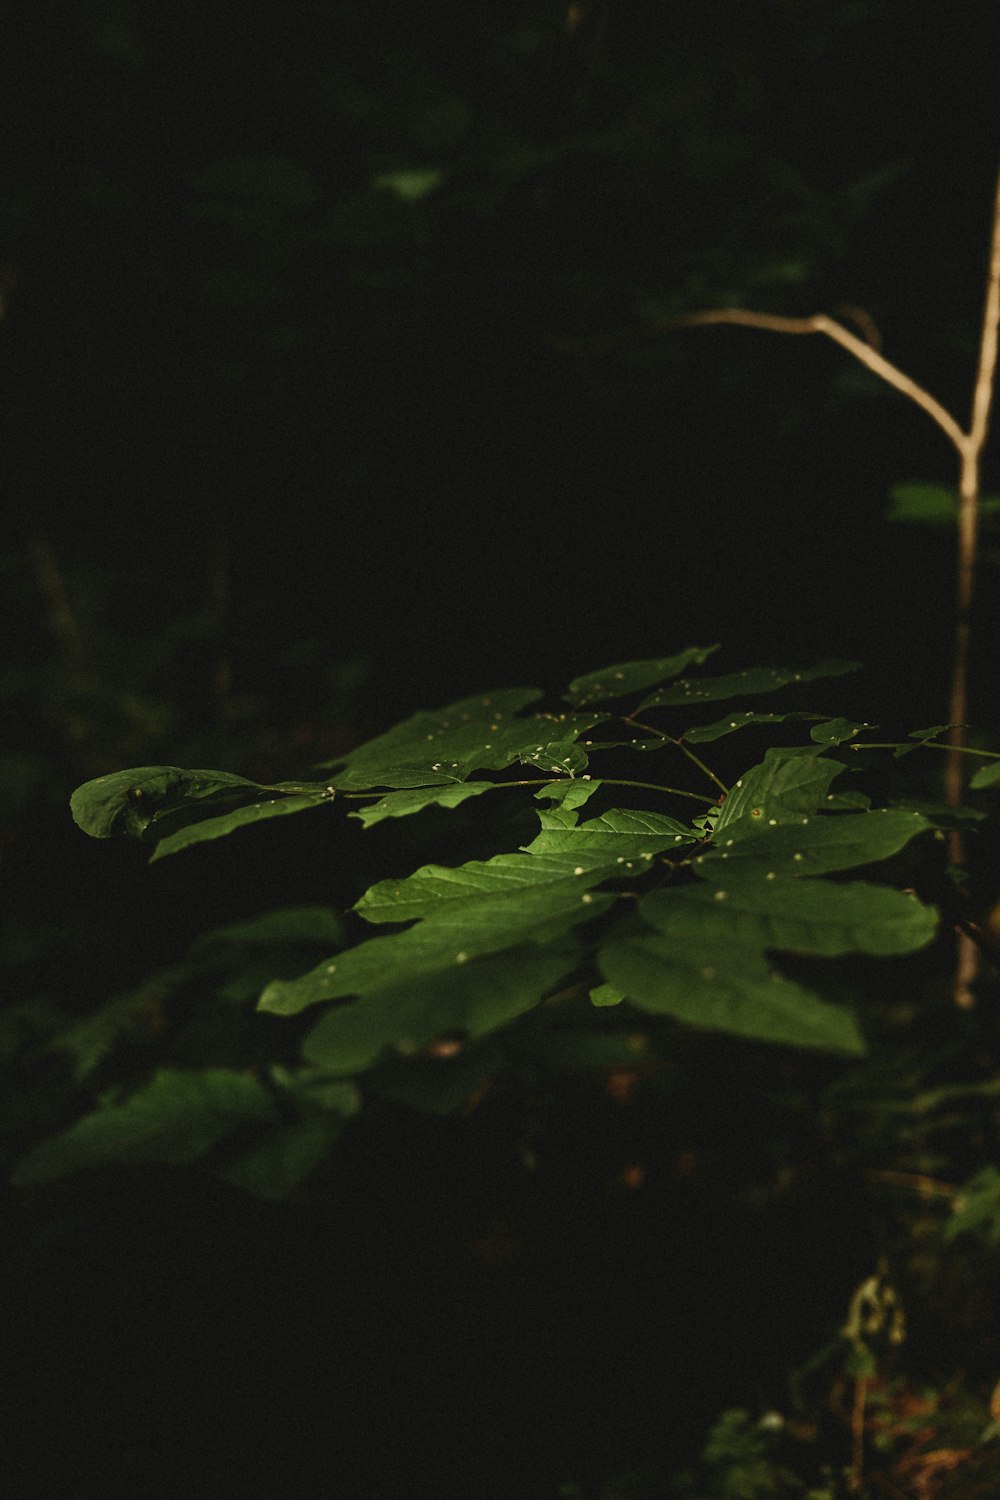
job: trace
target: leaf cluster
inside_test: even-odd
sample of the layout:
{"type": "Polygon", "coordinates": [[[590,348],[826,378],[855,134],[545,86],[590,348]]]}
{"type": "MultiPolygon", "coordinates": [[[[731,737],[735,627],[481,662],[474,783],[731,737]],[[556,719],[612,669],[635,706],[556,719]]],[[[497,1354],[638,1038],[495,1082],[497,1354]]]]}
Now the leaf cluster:
{"type": "MultiPolygon", "coordinates": [[[[714,676],[701,670],[717,648],[698,646],[664,657],[623,663],[573,679],[555,709],[532,687],[486,692],[410,718],[326,766],[317,780],[261,782],[219,771],[147,766],[99,777],[76,789],[71,806],[77,825],[96,838],[126,836],[149,848],[154,861],[271,818],[318,810],[332,821],[343,806],[364,828],[419,815],[414,827],[476,798],[529,812],[538,829],[525,844],[453,865],[427,864],[364,890],[334,937],[329,911],[305,909],[295,916],[302,958],[310,947],[322,960],[262,969],[267,934],[291,920],[287,913],[258,918],[261,944],[236,987],[268,1017],[294,1017],[283,1078],[360,1083],[436,1110],[465,1103],[521,1049],[552,1049],[551,1018],[560,1017],[566,1056],[621,1057],[673,1025],[856,1058],[865,1052],[864,1017],[853,1004],[831,1003],[822,964],[856,955],[876,961],[915,953],[933,942],[939,921],[935,907],[892,877],[901,850],[949,825],[940,808],[878,804],[847,780],[848,758],[868,744],[863,723],[799,707],[757,711],[758,700],[852,672],[856,664],[832,659],[798,671],[758,667],[714,676]],[[728,782],[703,759],[703,746],[779,725],[809,726],[804,742],[770,747],[728,782]]],[[[41,1180],[104,1159],[190,1160],[248,1122],[277,1128],[260,1060],[249,1072],[161,1072],[34,1149],[20,1165],[20,1181],[41,1180]],[[153,1118],[190,1118],[205,1123],[165,1142],[149,1124],[153,1118]]],[[[900,752],[933,739],[938,727],[892,748],[900,752]]],[[[499,816],[490,825],[502,841],[511,823],[499,816]]],[[[307,1150],[298,1162],[304,1176],[319,1157],[307,1150]]]]}

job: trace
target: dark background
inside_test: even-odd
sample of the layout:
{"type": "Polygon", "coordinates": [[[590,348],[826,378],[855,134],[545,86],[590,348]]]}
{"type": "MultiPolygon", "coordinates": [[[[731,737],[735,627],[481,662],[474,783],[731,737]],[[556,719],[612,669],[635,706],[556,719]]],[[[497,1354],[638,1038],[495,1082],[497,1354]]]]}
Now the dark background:
{"type": "MultiPolygon", "coordinates": [[[[829,708],[904,730],[946,717],[953,541],[885,523],[889,486],[908,479],[954,481],[958,460],[930,420],[826,342],[731,329],[670,330],[672,315],[715,304],[801,315],[860,305],[881,329],[886,355],[968,420],[996,169],[1000,11],[992,2],[939,7],[908,0],[611,0],[493,5],[172,0],[34,0],[0,5],[1,470],[6,497],[3,628],[5,947],[15,1003],[27,992],[78,1014],[171,955],[204,926],[283,899],[352,899],[354,844],[335,862],[320,833],[274,834],[144,871],[136,851],[89,844],[68,822],[65,799],[77,781],[123,765],[168,762],[287,776],[424,706],[519,681],[551,690],[604,663],[721,640],[720,669],[857,657],[869,671],[831,687],[829,708]]],[[[595,1115],[574,1101],[580,1136],[603,1140],[596,1166],[563,1140],[522,1235],[505,1238],[507,1159],[487,1128],[392,1123],[349,1163],[324,1227],[178,1180],[112,1181],[37,1213],[16,1202],[23,1415],[49,1433],[26,1457],[25,1485],[77,1454],[78,1494],[303,1494],[328,1440],[333,1493],[552,1495],[558,1480],[611,1471],[650,1438],[683,1446],[734,1388],[771,1392],[764,1351],[780,1343],[767,1282],[738,1284],[731,1207],[680,1187],[642,1209],[586,1196],[653,1124],[595,1115]],[[642,1365],[672,1340],[681,1352],[645,1384],[642,1365]],[[644,1247],[644,1277],[620,1269],[621,1244],[644,1247]],[[408,1480],[389,1479],[395,1443],[409,1453],[408,1480]],[[746,1317],[741,1357],[731,1332],[733,1297],[746,1317]]],[[[978,598],[972,715],[990,727],[998,608],[987,572],[978,598]]],[[[820,1187],[798,1242],[843,1256],[845,1285],[868,1268],[850,1216],[824,1222],[820,1187]]],[[[721,1048],[710,1097],[736,1097],[721,1048]]],[[[812,1283],[813,1248],[796,1256],[800,1297],[812,1283]]]]}

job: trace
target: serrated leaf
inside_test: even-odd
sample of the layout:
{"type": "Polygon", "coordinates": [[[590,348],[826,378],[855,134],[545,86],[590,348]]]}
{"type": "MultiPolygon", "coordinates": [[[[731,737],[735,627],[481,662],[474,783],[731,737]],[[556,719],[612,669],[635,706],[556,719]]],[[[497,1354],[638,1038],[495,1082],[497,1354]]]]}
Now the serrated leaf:
{"type": "Polygon", "coordinates": [[[348,815],[369,828],[388,818],[408,816],[432,806],[452,808],[495,787],[495,783],[484,781],[432,787],[400,790],[387,793],[377,802],[348,815]]]}
{"type": "Polygon", "coordinates": [[[776,1043],[860,1055],[866,1050],[855,1020],[849,1012],[825,1002],[804,987],[771,971],[762,953],[729,938],[720,919],[716,936],[708,948],[700,937],[689,944],[653,933],[610,938],[599,950],[598,963],[608,982],[623,990],[636,1008],[655,1014],[664,1014],[690,1025],[776,1043]]]}
{"type": "Polygon", "coordinates": [[[574,873],[602,866],[610,872],[623,865],[630,869],[635,862],[651,859],[657,853],[699,840],[699,835],[675,819],[658,814],[622,809],[612,809],[598,817],[573,827],[560,826],[552,814],[540,814],[543,830],[526,848],[526,853],[536,856],[560,856],[574,862],[574,873]]]}
{"type": "Polygon", "coordinates": [[[917,834],[933,826],[920,813],[896,809],[881,809],[863,813],[809,817],[761,830],[733,840],[732,847],[726,847],[726,840],[691,862],[696,874],[719,884],[758,876],[758,872],[803,876],[824,874],[880,861],[898,852],[917,834]]]}
{"type": "Polygon", "coordinates": [[[669,686],[660,689],[642,701],[637,712],[653,707],[670,706],[720,700],[766,693],[822,678],[843,675],[860,669],[860,663],[835,659],[830,659],[799,670],[758,667],[717,677],[681,679],[669,686]]]}
{"type": "Polygon", "coordinates": [[[607,876],[610,867],[617,868],[616,860],[603,851],[595,862],[557,850],[549,855],[525,852],[494,856],[490,861],[472,861],[458,867],[427,865],[400,881],[388,880],[376,883],[356,903],[354,909],[369,922],[403,922],[421,918],[438,921],[446,918],[455,935],[462,936],[463,910],[478,924],[492,920],[517,922],[530,903],[552,891],[560,908],[567,899],[571,903],[607,876]]]}
{"type": "Polygon", "coordinates": [[[717,644],[707,647],[692,647],[672,656],[634,661],[615,665],[579,676],[572,681],[565,695],[566,700],[577,706],[587,706],[594,703],[611,701],[674,677],[690,665],[700,665],[719,648],[717,644]]]}
{"type": "Polygon", "coordinates": [[[990,764],[980,767],[972,776],[969,782],[970,788],[974,790],[983,789],[997,784],[1000,780],[1000,760],[996,760],[990,764]]]}
{"type": "Polygon", "coordinates": [[[329,779],[339,790],[358,791],[378,788],[403,789],[462,783],[476,770],[500,770],[519,762],[564,775],[584,769],[588,758],[574,737],[601,720],[588,715],[532,715],[518,718],[519,710],[542,697],[538,689],[514,688],[463,699],[433,712],[418,713],[338,761],[326,763],[331,772],[329,779]]]}
{"type": "Polygon", "coordinates": [[[226,1069],[187,1071],[163,1068],[151,1080],[122,1101],[110,1103],[79,1120],[62,1133],[39,1142],[17,1166],[13,1180],[19,1185],[40,1184],[89,1167],[111,1164],[183,1163],[198,1159],[239,1125],[271,1122],[277,1117],[271,1096],[262,1083],[252,1076],[226,1069]]]}
{"type": "Polygon", "coordinates": [[[832,780],[845,769],[839,762],[821,757],[818,746],[803,746],[789,749],[777,747],[767,750],[763,762],[745,772],[730,789],[715,825],[715,838],[742,840],[754,834],[758,829],[791,821],[800,822],[802,817],[813,813],[822,803],[832,780]]]}
{"type": "Polygon", "coordinates": [[[739,711],[706,725],[695,726],[685,730],[681,736],[683,740],[693,743],[713,741],[751,725],[777,723],[793,720],[812,719],[815,715],[803,712],[794,712],[786,714],[762,714],[749,711],[739,711]]]}
{"type": "Polygon", "coordinates": [[[402,973],[383,973],[381,987],[352,1004],[330,1007],[304,1039],[301,1052],[305,1060],[330,1071],[352,1073],[371,1066],[387,1046],[396,1045],[415,1051],[444,1035],[457,1033],[471,1037],[486,1035],[531,1009],[577,962],[576,950],[563,945],[511,950],[429,975],[408,978],[402,973]]]}
{"type": "MultiPolygon", "coordinates": [[[[602,914],[615,901],[612,895],[588,890],[606,876],[604,869],[576,878],[565,873],[565,862],[561,862],[562,878],[546,879],[541,860],[533,862],[540,867],[537,879],[504,886],[503,877],[494,895],[487,878],[486,893],[476,900],[472,880],[434,888],[420,885],[405,898],[413,904],[424,903],[431,912],[439,899],[443,908],[405,931],[369,939],[294,980],[276,980],[267,986],[259,1001],[260,1009],[285,1014],[292,1014],[320,1001],[374,993],[393,985],[414,983],[430,976],[446,976],[478,958],[526,943],[546,944],[564,936],[574,926],[602,914]]],[[[379,893],[377,904],[384,920],[391,920],[392,889],[379,893]]],[[[440,867],[427,867],[430,882],[440,867]]]]}
{"type": "Polygon", "coordinates": [[[888,887],[861,882],[836,884],[820,880],[777,875],[761,869],[754,875],[746,873],[727,889],[724,904],[717,900],[719,892],[701,884],[650,893],[639,902],[640,917],[664,934],[709,951],[723,922],[728,935],[757,950],[772,949],[828,957],[858,952],[881,956],[911,953],[933,940],[937,926],[937,912],[914,897],[888,887]]]}

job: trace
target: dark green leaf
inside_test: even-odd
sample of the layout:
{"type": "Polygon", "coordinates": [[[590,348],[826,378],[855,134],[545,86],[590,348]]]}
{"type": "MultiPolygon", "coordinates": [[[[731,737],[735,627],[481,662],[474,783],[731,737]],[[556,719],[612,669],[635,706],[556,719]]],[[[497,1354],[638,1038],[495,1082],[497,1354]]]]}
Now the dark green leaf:
{"type": "Polygon", "coordinates": [[[692,861],[695,872],[717,884],[757,876],[759,872],[802,876],[823,874],[880,861],[896,853],[917,834],[933,826],[917,812],[894,809],[880,809],[862,813],[808,817],[734,838],[721,837],[717,846],[692,861]]]}
{"type": "Polygon", "coordinates": [[[860,663],[831,659],[797,671],[789,669],[753,668],[717,677],[681,679],[644,699],[637,712],[653,707],[683,705],[701,702],[724,700],[744,696],[753,696],[821,678],[843,675],[858,670],[860,663]]]}
{"type": "Polygon", "coordinates": [[[983,789],[997,784],[1000,780],[1000,760],[995,760],[990,764],[982,766],[972,774],[969,784],[970,788],[976,790],[983,789]]]}
{"type": "Polygon", "coordinates": [[[344,1123],[333,1113],[322,1113],[290,1123],[272,1126],[258,1142],[217,1169],[215,1175],[225,1183],[257,1197],[271,1201],[282,1201],[325,1161],[342,1133],[344,1123]]]}
{"type": "Polygon", "coordinates": [[[529,1010],[575,965],[576,951],[561,945],[508,951],[424,976],[407,977],[403,970],[383,972],[380,989],[351,1004],[330,1007],[305,1038],[301,1051],[306,1060],[331,1071],[354,1073],[370,1066],[389,1045],[413,1052],[443,1036],[457,1034],[475,1038],[497,1029],[529,1010]]]}
{"type": "Polygon", "coordinates": [[[138,837],[162,808],[178,805],[189,799],[200,799],[236,789],[251,796],[261,790],[259,784],[225,772],[189,770],[167,766],[147,766],[104,775],[81,785],[70,798],[71,813],[78,826],[94,837],[105,838],[125,831],[138,837]]]}
{"type": "Polygon", "coordinates": [[[565,695],[567,701],[581,707],[596,703],[614,700],[674,677],[690,665],[700,665],[719,648],[717,644],[705,648],[693,647],[671,656],[637,661],[615,665],[577,677],[569,686],[565,695]]]}
{"type": "Polygon", "coordinates": [[[419,713],[353,752],[342,762],[331,762],[331,783],[341,790],[356,791],[378,788],[406,789],[462,783],[476,770],[499,770],[520,762],[561,776],[586,768],[586,754],[575,742],[576,737],[601,720],[591,715],[577,714],[517,716],[520,709],[541,697],[539,691],[520,687],[464,699],[433,712],[419,713]]]}
{"type": "Polygon", "coordinates": [[[350,814],[368,828],[388,818],[408,816],[423,810],[430,806],[455,807],[468,800],[494,788],[495,783],[483,781],[452,785],[418,788],[390,792],[383,796],[375,803],[350,814]]]}
{"type": "Polygon", "coordinates": [[[761,871],[746,872],[726,890],[721,902],[720,891],[700,884],[650,893],[639,903],[640,916],[665,935],[710,952],[720,931],[757,950],[773,949],[830,957],[859,952],[885,956],[912,952],[926,945],[936,934],[937,913],[912,896],[888,887],[859,882],[836,884],[761,871]]]}
{"type": "Polygon", "coordinates": [[[329,796],[321,789],[315,793],[288,796],[278,799],[256,802],[238,808],[231,812],[189,824],[159,840],[151,857],[152,862],[199,843],[218,839],[242,827],[314,808],[330,802],[329,796]]]}
{"type": "Polygon", "coordinates": [[[119,1163],[187,1163],[203,1155],[239,1125],[271,1122],[276,1118],[273,1101],[265,1086],[252,1076],[225,1069],[182,1071],[165,1068],[123,1101],[108,1102],[96,1112],[83,1117],[62,1134],[41,1141],[18,1165],[13,1179],[20,1185],[43,1183],[88,1167],[119,1163]]]}
{"type": "Polygon", "coordinates": [[[845,769],[839,762],[821,757],[817,746],[805,746],[788,749],[775,747],[767,751],[763,762],[744,773],[730,789],[715,825],[716,839],[742,840],[765,828],[789,822],[800,823],[803,816],[813,813],[824,802],[831,781],[845,769]]]}
{"type": "Polygon", "coordinates": [[[728,937],[721,919],[714,940],[708,944],[700,937],[688,943],[654,934],[609,938],[598,952],[598,963],[608,982],[624,992],[633,1006],[651,1013],[668,1015],[690,1025],[768,1041],[858,1055],[866,1050],[854,1019],[848,1011],[828,1004],[804,987],[770,970],[763,954],[728,937]]]}
{"type": "Polygon", "coordinates": [[[813,719],[815,715],[799,712],[784,714],[762,714],[749,711],[736,711],[723,718],[706,725],[695,726],[684,731],[681,738],[692,743],[713,741],[750,725],[785,722],[792,720],[813,719]]]}
{"type": "Polygon", "coordinates": [[[810,730],[810,737],[819,744],[827,746],[835,746],[846,742],[854,738],[863,730],[878,727],[868,724],[855,722],[842,717],[837,717],[816,725],[810,730]]]}

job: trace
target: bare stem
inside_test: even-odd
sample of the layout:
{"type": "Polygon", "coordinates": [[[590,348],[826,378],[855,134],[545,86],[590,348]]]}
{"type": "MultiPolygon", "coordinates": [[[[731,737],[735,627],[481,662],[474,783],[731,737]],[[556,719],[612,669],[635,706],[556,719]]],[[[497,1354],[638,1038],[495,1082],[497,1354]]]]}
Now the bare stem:
{"type": "MultiPolygon", "coordinates": [[[[980,500],[981,457],[986,440],[995,385],[1000,317],[1000,174],[995,194],[990,257],[977,371],[968,433],[934,396],[880,354],[874,325],[868,326],[855,308],[843,310],[868,336],[867,342],[824,313],[805,317],[787,317],[732,308],[702,310],[672,320],[674,326],[736,325],[789,334],[823,334],[837,342],[871,371],[923,409],[943,431],[958,454],[960,465],[953,659],[949,699],[949,742],[944,778],[946,802],[953,807],[962,802],[971,611],[974,592],[980,500]]],[[[953,995],[956,1003],[965,1009],[973,1004],[972,984],[979,968],[979,952],[968,934],[959,930],[953,995]]],[[[949,835],[948,850],[952,865],[964,864],[964,837],[959,830],[949,835]]]]}

